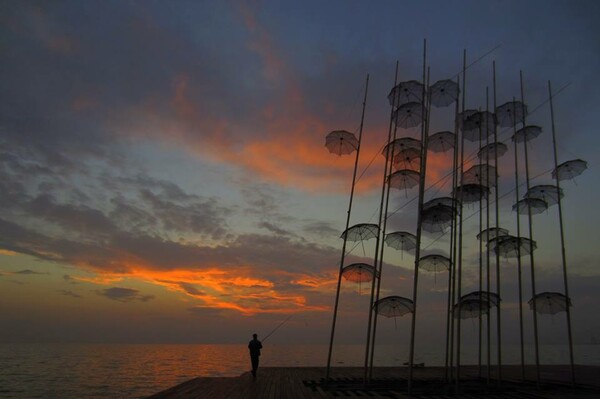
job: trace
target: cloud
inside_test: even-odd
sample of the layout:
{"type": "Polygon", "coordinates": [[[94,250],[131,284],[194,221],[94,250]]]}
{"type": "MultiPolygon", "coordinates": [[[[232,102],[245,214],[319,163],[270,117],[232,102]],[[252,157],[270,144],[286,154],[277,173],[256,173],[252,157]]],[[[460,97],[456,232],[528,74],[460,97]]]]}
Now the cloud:
{"type": "Polygon", "coordinates": [[[141,295],[139,290],[128,288],[116,287],[109,288],[97,291],[96,292],[100,295],[113,300],[121,302],[128,302],[137,301],[146,302],[152,299],[154,299],[154,295],[141,295]]]}
{"type": "Polygon", "coordinates": [[[82,296],[72,291],[68,290],[64,290],[60,289],[62,290],[57,290],[61,295],[68,296],[75,298],[83,298],[82,296]]]}
{"type": "Polygon", "coordinates": [[[29,269],[25,269],[23,270],[17,271],[12,273],[12,274],[25,275],[46,275],[50,273],[44,272],[46,273],[34,271],[29,269]]]}

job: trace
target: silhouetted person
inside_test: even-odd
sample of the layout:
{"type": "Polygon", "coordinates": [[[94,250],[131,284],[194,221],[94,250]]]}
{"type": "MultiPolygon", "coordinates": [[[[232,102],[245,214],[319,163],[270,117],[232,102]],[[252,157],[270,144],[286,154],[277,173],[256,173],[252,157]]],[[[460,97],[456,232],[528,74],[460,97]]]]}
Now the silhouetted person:
{"type": "Polygon", "coordinates": [[[253,334],[253,339],[249,342],[248,346],[250,354],[252,367],[252,374],[254,379],[256,378],[256,374],[259,364],[259,358],[261,353],[260,351],[262,348],[262,343],[257,338],[257,333],[253,334]]]}

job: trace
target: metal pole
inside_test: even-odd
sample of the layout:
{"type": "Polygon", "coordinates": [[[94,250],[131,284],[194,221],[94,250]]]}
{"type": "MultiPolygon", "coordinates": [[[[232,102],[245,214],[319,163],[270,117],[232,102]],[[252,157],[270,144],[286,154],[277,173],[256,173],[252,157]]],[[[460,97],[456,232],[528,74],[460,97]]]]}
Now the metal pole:
{"type": "MultiPolygon", "coordinates": [[[[449,375],[449,366],[452,367],[452,355],[451,357],[452,348],[451,344],[453,340],[453,320],[451,310],[452,312],[453,300],[453,288],[452,283],[454,280],[455,263],[456,221],[456,216],[455,212],[451,221],[450,232],[450,246],[449,251],[451,262],[448,279],[447,315],[446,340],[445,373],[445,380],[448,381],[449,375]]],[[[454,145],[453,148],[452,184],[452,192],[455,192],[457,179],[456,171],[457,167],[458,129],[458,120],[459,100],[457,96],[455,107],[454,145]]],[[[460,85],[460,78],[458,78],[457,85],[460,85]]],[[[457,206],[456,201],[454,201],[452,206],[457,206]]]]}
{"type": "MultiPolygon", "coordinates": [[[[497,308],[497,345],[498,367],[498,385],[500,385],[502,380],[502,354],[501,345],[502,341],[501,336],[501,301],[498,301],[496,308],[497,308]]],[[[499,228],[499,198],[497,165],[498,163],[498,155],[496,150],[495,152],[495,157],[496,173],[495,180],[496,184],[495,191],[495,225],[497,232],[499,228]]],[[[500,259],[499,251],[496,251],[496,274],[497,276],[496,285],[497,294],[499,298],[501,294],[500,259]]],[[[493,61],[493,93],[494,111],[496,107],[496,74],[495,61],[493,61]]],[[[497,140],[497,126],[494,122],[494,139],[497,140]]]]}
{"type": "MultiPolygon", "coordinates": [[[[383,186],[385,190],[387,177],[391,174],[394,158],[394,151],[390,154],[391,143],[396,140],[396,128],[393,124],[393,117],[396,106],[396,95],[392,102],[388,135],[388,142],[386,154],[386,165],[383,178],[383,186]],[[393,128],[393,140],[390,140],[392,130],[393,128]],[[388,171],[387,164],[391,165],[390,166],[388,171]]],[[[377,265],[374,265],[375,272],[374,279],[377,278],[377,286],[374,304],[379,300],[383,266],[384,242],[381,242],[380,248],[381,247],[379,259],[379,272],[377,272],[377,265]]],[[[372,376],[373,364],[375,345],[377,321],[377,310],[374,314],[372,339],[371,344],[369,380],[372,376]]],[[[385,241],[385,235],[387,223],[387,216],[389,200],[390,188],[389,181],[387,185],[385,203],[385,209],[383,219],[382,233],[385,241]]],[[[395,70],[394,87],[396,87],[398,74],[399,62],[397,61],[395,70]]],[[[380,217],[379,224],[381,225],[382,216],[380,211],[380,217]]]]}
{"type": "MultiPolygon", "coordinates": [[[[522,380],[526,379],[525,378],[524,343],[523,330],[523,313],[522,282],[522,272],[521,249],[520,243],[521,239],[520,216],[518,211],[516,215],[517,229],[517,239],[518,239],[517,254],[518,290],[519,302],[519,316],[520,338],[521,373],[522,380]]],[[[518,146],[515,142],[514,149],[515,177],[515,194],[516,202],[518,202],[520,198],[519,193],[519,185],[520,187],[518,168],[518,146]]],[[[513,134],[516,134],[516,120],[513,111],[513,134]]],[[[513,96],[513,109],[516,103],[513,96]]]]}
{"type": "MultiPolygon", "coordinates": [[[[460,301],[462,284],[462,247],[463,225],[463,209],[462,192],[464,184],[464,135],[461,131],[460,167],[460,175],[461,197],[460,201],[458,243],[457,274],[458,272],[457,300],[460,301]]],[[[457,365],[456,378],[456,391],[458,394],[460,387],[460,354],[461,348],[461,318],[457,317],[457,348],[456,361],[457,365]]],[[[464,119],[465,104],[466,66],[466,50],[464,50],[463,59],[463,87],[462,110],[462,118],[464,119]]]]}
{"type": "MultiPolygon", "coordinates": [[[[562,265],[565,296],[567,297],[567,301],[570,300],[568,288],[567,271],[566,255],[563,220],[562,209],[562,203],[560,193],[560,185],[557,172],[555,174],[555,180],[558,193],[558,207],[560,231],[561,245],[562,265]]],[[[567,302],[566,311],[569,348],[572,385],[575,385],[575,378],[574,361],[572,335],[570,307],[567,302]]],[[[553,104],[553,99],[551,86],[551,82],[548,81],[549,100],[550,104],[553,147],[554,163],[554,170],[557,171],[558,162],[556,140],[555,124],[553,104]]]]}
{"type": "Polygon", "coordinates": [[[415,334],[417,306],[418,272],[418,265],[420,257],[422,228],[421,229],[426,169],[427,148],[428,138],[425,124],[427,119],[425,115],[427,111],[425,105],[425,91],[427,75],[426,74],[426,57],[427,43],[425,38],[423,52],[423,83],[424,83],[422,95],[422,113],[421,140],[422,146],[421,151],[420,170],[419,195],[417,221],[416,240],[413,286],[413,300],[414,310],[412,314],[411,327],[411,336],[409,354],[409,373],[407,386],[409,395],[411,393],[412,387],[413,370],[414,362],[414,354],[415,334]]]}
{"type": "MultiPolygon", "coordinates": [[[[535,277],[535,270],[533,248],[533,239],[532,216],[530,203],[528,201],[528,217],[530,248],[531,285],[532,287],[532,298],[535,298],[536,294],[535,277]]],[[[536,370],[536,382],[539,387],[540,381],[539,352],[538,334],[537,313],[536,300],[532,301],[533,307],[534,335],[536,370]]],[[[524,146],[526,178],[526,183],[527,193],[530,189],[527,140],[526,134],[523,141],[524,146]]],[[[524,109],[524,103],[523,74],[520,70],[520,77],[521,99],[524,109]]],[[[523,127],[525,127],[525,112],[523,112],[523,127]]]]}
{"type": "MultiPolygon", "coordinates": [[[[344,237],[339,271],[338,278],[332,325],[329,347],[326,374],[326,378],[329,379],[333,344],[336,324],[339,301],[342,274],[344,263],[347,240],[346,235],[344,237]]],[[[367,73],[365,88],[365,93],[363,103],[361,119],[359,131],[358,143],[354,167],[351,191],[347,215],[346,226],[344,231],[348,231],[349,226],[354,192],[360,151],[366,104],[369,80],[369,76],[367,73]]]]}
{"type": "MultiPolygon", "coordinates": [[[[487,301],[488,313],[486,317],[487,365],[486,382],[488,385],[490,381],[491,365],[491,321],[489,309],[490,309],[490,290],[491,286],[490,269],[490,249],[489,245],[486,245],[486,281],[487,301]]],[[[490,212],[490,208],[489,193],[486,198],[486,227],[488,243],[489,244],[490,212]]],[[[487,152],[486,150],[486,182],[490,182],[489,169],[489,147],[487,152]]],[[[486,86],[486,118],[488,117],[489,105],[488,89],[486,86]]],[[[496,171],[495,180],[496,190],[498,190],[497,171],[498,170],[497,163],[497,157],[495,162],[496,171]]],[[[489,146],[489,140],[489,134],[486,134],[486,146],[489,146]]],[[[495,85],[494,87],[494,112],[495,110],[495,85]]],[[[495,129],[494,142],[496,142],[497,137],[495,129]]],[[[480,244],[482,240],[480,236],[480,244]]],[[[486,121],[486,128],[487,126],[487,119],[486,121]]]]}

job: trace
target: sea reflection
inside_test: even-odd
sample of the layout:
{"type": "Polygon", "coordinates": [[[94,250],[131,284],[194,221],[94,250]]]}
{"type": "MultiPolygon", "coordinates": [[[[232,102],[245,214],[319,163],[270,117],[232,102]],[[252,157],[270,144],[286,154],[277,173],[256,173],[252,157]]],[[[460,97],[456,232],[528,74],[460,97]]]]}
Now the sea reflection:
{"type": "MultiPolygon", "coordinates": [[[[0,349],[0,398],[58,398],[62,399],[123,398],[142,398],[198,376],[237,376],[251,369],[246,345],[87,345],[65,344],[1,344],[0,349]]],[[[275,367],[326,366],[327,345],[265,345],[260,367],[275,367]]],[[[361,366],[364,361],[364,347],[360,345],[335,345],[332,366],[361,366]]],[[[407,349],[396,345],[378,345],[375,352],[375,364],[379,366],[401,366],[407,359],[407,349]]],[[[540,352],[542,364],[566,364],[569,360],[566,346],[540,346],[540,352]]],[[[430,345],[419,350],[416,355],[415,362],[424,362],[427,366],[444,365],[444,349],[430,345]]],[[[600,364],[600,345],[583,345],[575,347],[577,364],[600,364]]],[[[504,350],[504,364],[519,363],[518,346],[505,345],[504,350]]],[[[465,344],[463,355],[464,364],[475,364],[477,360],[477,347],[465,344]]],[[[533,352],[529,346],[526,351],[527,358],[532,358],[533,352]]]]}

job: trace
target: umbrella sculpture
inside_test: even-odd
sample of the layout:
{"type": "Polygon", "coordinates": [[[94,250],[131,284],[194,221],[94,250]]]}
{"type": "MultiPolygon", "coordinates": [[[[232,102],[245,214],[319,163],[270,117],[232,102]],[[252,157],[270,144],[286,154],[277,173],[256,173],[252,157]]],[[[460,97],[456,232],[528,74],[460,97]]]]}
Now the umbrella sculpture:
{"type": "Polygon", "coordinates": [[[501,300],[499,296],[495,293],[486,291],[474,291],[461,297],[460,301],[467,300],[475,299],[480,300],[487,302],[489,298],[490,306],[497,306],[501,300]]]}
{"type": "Polygon", "coordinates": [[[530,309],[534,310],[534,300],[535,302],[535,309],[537,313],[544,314],[551,314],[553,315],[563,311],[567,311],[567,307],[571,307],[572,305],[570,298],[566,297],[564,294],[556,292],[543,292],[538,294],[533,298],[528,301],[530,309]]]}
{"type": "Polygon", "coordinates": [[[410,313],[414,312],[414,305],[413,301],[407,298],[402,297],[398,296],[389,296],[380,299],[373,305],[377,313],[383,316],[390,318],[394,317],[395,327],[397,328],[396,322],[396,318],[404,315],[410,313]]]}
{"type": "Polygon", "coordinates": [[[561,200],[564,196],[563,190],[554,185],[537,185],[530,188],[524,196],[526,198],[540,199],[546,202],[548,206],[554,205],[558,203],[560,197],[561,200]]]}
{"type": "Polygon", "coordinates": [[[457,100],[459,93],[459,88],[457,83],[451,80],[440,80],[430,86],[429,92],[432,105],[439,107],[444,107],[449,105],[453,103],[457,100]]]}
{"type": "Polygon", "coordinates": [[[545,200],[537,198],[529,198],[529,197],[518,201],[517,203],[512,206],[513,211],[517,212],[521,215],[528,215],[530,208],[532,215],[541,213],[547,210],[549,204],[545,200]]]}
{"type": "Polygon", "coordinates": [[[370,224],[365,223],[361,224],[357,224],[348,228],[347,230],[342,233],[341,238],[350,241],[360,241],[364,256],[365,252],[364,245],[363,241],[366,240],[377,237],[379,230],[379,226],[376,224],[370,224]]]}
{"type": "Polygon", "coordinates": [[[355,151],[358,147],[358,141],[354,134],[343,130],[336,130],[329,133],[326,137],[326,141],[325,145],[331,153],[335,154],[339,156],[346,154],[350,154],[355,151]]]}
{"type": "Polygon", "coordinates": [[[456,214],[456,209],[452,206],[437,204],[423,209],[421,221],[422,221],[422,230],[432,233],[443,233],[447,227],[451,225],[453,219],[456,214]]]}
{"type": "Polygon", "coordinates": [[[397,155],[406,150],[414,149],[420,152],[422,147],[420,140],[415,139],[408,137],[402,137],[404,138],[399,138],[386,145],[382,151],[382,155],[388,157],[388,147],[389,149],[390,156],[397,157],[397,155]]]}
{"type": "Polygon", "coordinates": [[[344,267],[342,271],[342,275],[346,280],[358,283],[359,285],[359,296],[361,292],[361,286],[362,282],[367,282],[372,281],[374,274],[376,273],[374,267],[368,264],[362,263],[354,263],[344,267]]]}
{"type": "Polygon", "coordinates": [[[482,240],[489,241],[497,237],[507,236],[509,232],[508,231],[507,229],[501,228],[492,227],[490,228],[482,230],[477,236],[476,235],[477,240],[482,240]]]}
{"type": "Polygon", "coordinates": [[[423,118],[423,108],[421,102],[410,102],[401,105],[394,113],[394,118],[396,125],[406,129],[409,128],[418,126],[422,122],[423,118]]]}
{"type": "Polygon", "coordinates": [[[524,118],[527,114],[527,106],[524,106],[522,102],[518,101],[509,101],[497,107],[495,111],[498,124],[502,127],[511,127],[523,122],[524,118]]]}
{"type": "Polygon", "coordinates": [[[496,167],[485,164],[478,164],[473,166],[463,173],[463,184],[475,184],[482,185],[488,187],[495,187],[496,181],[497,181],[496,176],[497,172],[496,167]]]}
{"type": "Polygon", "coordinates": [[[481,200],[486,199],[490,191],[488,187],[478,184],[465,184],[461,186],[457,186],[455,190],[453,190],[453,197],[467,204],[477,202],[481,200]]]}
{"type": "Polygon", "coordinates": [[[478,151],[478,156],[480,160],[488,160],[495,159],[497,155],[498,158],[504,155],[508,150],[508,148],[506,144],[500,142],[496,143],[491,143],[484,146],[478,151]]]}
{"type": "Polygon", "coordinates": [[[389,183],[390,187],[402,190],[407,190],[416,186],[419,184],[420,177],[420,173],[416,171],[408,169],[402,169],[392,173],[389,177],[389,183]]]}
{"type": "Polygon", "coordinates": [[[424,270],[432,272],[439,272],[449,270],[451,262],[449,258],[442,255],[433,254],[424,256],[419,259],[418,266],[424,270]]]}
{"type": "Polygon", "coordinates": [[[499,236],[492,239],[487,244],[491,245],[495,253],[503,256],[506,258],[516,258],[520,255],[522,256],[530,254],[530,250],[535,250],[537,246],[536,242],[524,237],[517,237],[509,235],[505,236],[499,236]]]}
{"type": "Polygon", "coordinates": [[[425,210],[434,206],[439,205],[444,205],[453,208],[455,212],[458,212],[457,208],[459,207],[460,203],[459,201],[453,198],[449,197],[438,197],[432,199],[428,201],[423,204],[423,210],[425,210]]]}
{"type": "Polygon", "coordinates": [[[396,231],[398,232],[393,232],[386,235],[385,242],[387,245],[397,250],[410,252],[416,248],[416,236],[408,232],[404,231],[396,231]]]}
{"type": "Polygon", "coordinates": [[[345,238],[349,241],[359,241],[366,240],[377,237],[379,229],[379,226],[376,224],[360,223],[352,226],[342,233],[341,238],[345,238]]]}
{"type": "Polygon", "coordinates": [[[467,300],[462,300],[454,305],[453,310],[453,314],[454,318],[462,318],[460,319],[474,318],[478,317],[482,314],[487,314],[490,308],[487,301],[476,299],[465,299],[467,300]]]}
{"type": "Polygon", "coordinates": [[[419,102],[422,100],[423,88],[423,84],[419,82],[414,80],[405,81],[398,84],[392,89],[388,95],[388,99],[391,106],[395,106],[397,107],[403,104],[413,101],[419,102]]]}
{"type": "Polygon", "coordinates": [[[418,171],[420,167],[420,163],[421,153],[419,150],[412,148],[407,148],[394,156],[394,167],[397,169],[407,169],[414,170],[418,171]]]}
{"type": "Polygon", "coordinates": [[[479,141],[494,133],[495,117],[491,112],[483,111],[479,111],[467,116],[462,123],[463,138],[472,142],[479,141]]]}
{"type": "Polygon", "coordinates": [[[520,129],[512,136],[512,140],[517,143],[526,142],[530,141],[538,136],[542,133],[542,128],[536,125],[529,125],[520,129]]]}
{"type": "Polygon", "coordinates": [[[557,166],[552,172],[552,178],[558,178],[559,181],[565,180],[569,180],[573,179],[578,176],[582,173],[587,169],[587,162],[580,159],[573,160],[567,161],[557,166]]]}
{"type": "Polygon", "coordinates": [[[442,131],[429,136],[428,144],[428,150],[438,153],[439,152],[445,152],[453,148],[454,148],[455,134],[449,131],[442,131]]]}

